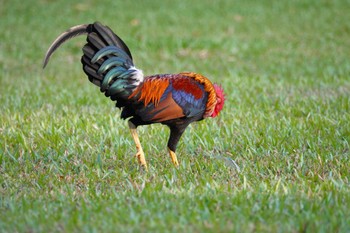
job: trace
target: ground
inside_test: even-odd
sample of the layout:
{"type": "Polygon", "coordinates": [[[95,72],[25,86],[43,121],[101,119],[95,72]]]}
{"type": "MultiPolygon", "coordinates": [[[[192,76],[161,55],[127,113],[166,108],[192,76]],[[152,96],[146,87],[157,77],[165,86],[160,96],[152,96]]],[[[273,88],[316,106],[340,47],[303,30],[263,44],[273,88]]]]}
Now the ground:
{"type": "Polygon", "coordinates": [[[85,1],[0,1],[0,104],[0,228],[2,232],[257,232],[348,232],[350,228],[349,142],[350,138],[350,52],[349,1],[301,1],[202,1],[85,1]],[[179,168],[173,166],[167,152],[166,143],[169,131],[164,126],[154,125],[140,128],[140,136],[149,166],[149,172],[141,172],[134,157],[135,148],[126,123],[119,118],[120,111],[89,82],[81,70],[80,57],[85,38],[77,38],[66,44],[55,53],[46,69],[42,71],[42,60],[47,48],[57,35],[73,25],[97,21],[108,25],[123,38],[130,48],[137,66],[146,74],[192,71],[200,73],[221,84],[226,92],[226,104],[220,116],[191,125],[184,134],[177,151],[179,168]]]}

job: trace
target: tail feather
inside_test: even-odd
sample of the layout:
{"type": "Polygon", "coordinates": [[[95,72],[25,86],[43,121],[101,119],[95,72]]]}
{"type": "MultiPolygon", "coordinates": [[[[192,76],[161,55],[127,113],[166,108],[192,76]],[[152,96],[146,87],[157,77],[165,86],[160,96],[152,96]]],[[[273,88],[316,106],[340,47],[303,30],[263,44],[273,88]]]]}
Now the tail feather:
{"type": "Polygon", "coordinates": [[[114,36],[112,35],[115,33],[111,33],[111,30],[106,30],[107,27],[103,27],[101,26],[102,25],[96,24],[95,28],[99,35],[100,35],[100,39],[102,39],[103,40],[105,44],[118,46],[116,42],[115,42],[116,40],[114,36]]]}
{"type": "Polygon", "coordinates": [[[127,53],[131,60],[132,60],[132,56],[130,51],[126,44],[125,44],[121,38],[120,38],[115,34],[113,32],[108,26],[104,26],[99,23],[95,23],[94,26],[96,30],[101,36],[107,45],[115,45],[115,46],[120,48],[127,53]]]}
{"type": "Polygon", "coordinates": [[[71,28],[65,32],[60,35],[60,36],[56,38],[47,51],[45,55],[44,61],[43,64],[43,68],[45,68],[48,63],[49,60],[54,51],[62,44],[66,41],[72,38],[79,36],[79,35],[88,34],[89,30],[88,30],[91,25],[87,24],[82,24],[84,25],[78,25],[71,28]]]}
{"type": "Polygon", "coordinates": [[[110,57],[112,58],[108,58],[100,67],[97,72],[99,74],[103,73],[105,71],[114,66],[122,66],[124,64],[125,60],[119,57],[110,57]]]}
{"type": "Polygon", "coordinates": [[[99,50],[103,48],[108,45],[109,44],[107,44],[103,41],[101,40],[100,36],[95,33],[91,33],[89,34],[88,35],[87,40],[89,44],[94,46],[95,48],[99,50]]]}
{"type": "Polygon", "coordinates": [[[128,62],[133,65],[132,62],[132,61],[128,55],[122,50],[121,49],[114,46],[107,46],[102,48],[94,55],[94,56],[91,60],[92,63],[94,63],[104,57],[110,55],[114,55],[118,57],[122,58],[126,61],[124,62],[128,62]]]}
{"type": "Polygon", "coordinates": [[[52,44],[49,48],[45,56],[43,67],[45,68],[51,56],[56,49],[66,41],[72,38],[83,34],[87,34],[87,43],[82,49],[84,54],[81,59],[84,71],[91,82],[100,87],[101,92],[112,99],[117,101],[117,106],[121,107],[127,103],[132,92],[139,84],[143,82],[143,76],[142,71],[135,68],[130,51],[126,44],[108,27],[96,22],[94,23],[75,26],[60,35],[52,44]]]}

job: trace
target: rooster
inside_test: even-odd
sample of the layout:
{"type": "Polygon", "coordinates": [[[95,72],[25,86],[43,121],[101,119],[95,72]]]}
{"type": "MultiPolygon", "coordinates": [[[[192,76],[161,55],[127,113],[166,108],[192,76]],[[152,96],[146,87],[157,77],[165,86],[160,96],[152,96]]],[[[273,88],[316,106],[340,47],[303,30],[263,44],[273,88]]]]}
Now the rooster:
{"type": "Polygon", "coordinates": [[[159,123],[166,125],[170,128],[170,135],[167,146],[170,157],[174,165],[178,167],[178,161],[175,152],[180,138],[189,124],[195,121],[199,121],[209,117],[214,117],[218,116],[223,107],[225,99],[223,89],[218,85],[214,84],[207,78],[197,73],[189,72],[184,72],[176,74],[159,74],[148,76],[144,76],[142,70],[135,67],[131,53],[129,49],[122,39],[115,34],[110,28],[99,23],[87,24],[75,26],[64,32],[56,38],[47,51],[44,59],[43,68],[45,68],[51,56],[56,49],[67,40],[80,35],[87,34],[87,42],[83,48],[83,55],[81,59],[82,66],[85,73],[88,77],[89,81],[98,86],[105,96],[116,102],[116,107],[121,108],[121,119],[128,119],[128,125],[135,143],[137,151],[136,156],[139,164],[147,170],[147,164],[136,129],[138,126],[159,123]]]}

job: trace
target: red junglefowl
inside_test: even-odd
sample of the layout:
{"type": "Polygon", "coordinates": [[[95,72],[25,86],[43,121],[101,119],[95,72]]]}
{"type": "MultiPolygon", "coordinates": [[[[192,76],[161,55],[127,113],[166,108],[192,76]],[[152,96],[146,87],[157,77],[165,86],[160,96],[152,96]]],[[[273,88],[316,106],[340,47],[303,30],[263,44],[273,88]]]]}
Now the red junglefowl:
{"type": "Polygon", "coordinates": [[[84,71],[91,82],[99,87],[101,92],[116,102],[116,107],[122,108],[121,119],[129,119],[128,124],[137,149],[136,157],[141,166],[147,169],[147,165],[142,147],[140,143],[136,129],[140,125],[146,125],[156,123],[160,123],[166,125],[170,128],[170,135],[167,146],[173,164],[177,167],[178,163],[175,152],[179,140],[187,126],[194,121],[199,121],[205,118],[212,117],[216,117],[223,108],[225,98],[222,88],[216,84],[212,84],[210,80],[199,74],[190,72],[186,72],[175,74],[160,74],[148,76],[144,76],[142,71],[135,67],[133,61],[132,56],[126,44],[108,27],[97,23],[74,26],[60,35],[52,44],[49,48],[44,59],[43,68],[46,66],[52,53],[64,42],[72,38],[83,34],[87,34],[87,43],[83,48],[83,55],[81,59],[84,71]]]}

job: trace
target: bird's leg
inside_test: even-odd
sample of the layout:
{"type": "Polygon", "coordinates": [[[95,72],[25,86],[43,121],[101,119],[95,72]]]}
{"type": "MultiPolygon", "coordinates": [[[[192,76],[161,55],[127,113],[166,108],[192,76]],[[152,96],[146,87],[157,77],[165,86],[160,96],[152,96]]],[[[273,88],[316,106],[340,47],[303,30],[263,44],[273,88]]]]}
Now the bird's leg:
{"type": "Polygon", "coordinates": [[[172,161],[175,166],[178,166],[179,164],[177,158],[177,157],[174,151],[173,151],[169,148],[168,147],[168,151],[172,161]]]}
{"type": "Polygon", "coordinates": [[[180,126],[176,125],[174,125],[169,127],[170,129],[170,136],[168,142],[168,148],[169,154],[173,164],[176,166],[178,166],[179,165],[175,151],[178,143],[184,131],[188,124],[184,124],[180,126]]]}
{"type": "Polygon", "coordinates": [[[144,153],[138,136],[136,126],[130,121],[128,121],[129,128],[131,132],[133,138],[136,145],[136,147],[137,151],[136,156],[138,160],[139,164],[147,170],[147,164],[146,162],[144,153]]]}

